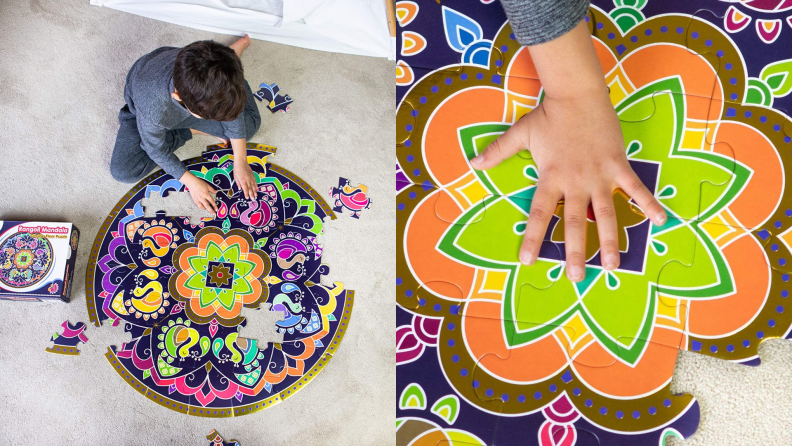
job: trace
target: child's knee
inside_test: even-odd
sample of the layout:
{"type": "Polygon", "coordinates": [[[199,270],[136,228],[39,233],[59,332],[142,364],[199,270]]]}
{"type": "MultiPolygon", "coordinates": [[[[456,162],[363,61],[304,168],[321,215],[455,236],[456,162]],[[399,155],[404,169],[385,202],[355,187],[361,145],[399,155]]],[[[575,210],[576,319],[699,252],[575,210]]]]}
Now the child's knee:
{"type": "Polygon", "coordinates": [[[124,183],[135,183],[140,180],[140,176],[133,173],[126,169],[121,168],[118,166],[116,166],[111,163],[110,170],[112,177],[117,181],[124,183]]]}

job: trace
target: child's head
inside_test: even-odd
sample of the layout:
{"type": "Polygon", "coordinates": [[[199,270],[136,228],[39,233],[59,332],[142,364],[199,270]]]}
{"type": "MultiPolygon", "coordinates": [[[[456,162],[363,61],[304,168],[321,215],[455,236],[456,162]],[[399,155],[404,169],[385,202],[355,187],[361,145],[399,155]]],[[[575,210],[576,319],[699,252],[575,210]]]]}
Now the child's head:
{"type": "Polygon", "coordinates": [[[176,57],[173,74],[174,87],[180,99],[190,112],[204,119],[220,121],[230,121],[236,119],[243,111],[247,98],[241,61],[231,48],[210,40],[192,42],[180,50],[176,57]]]}

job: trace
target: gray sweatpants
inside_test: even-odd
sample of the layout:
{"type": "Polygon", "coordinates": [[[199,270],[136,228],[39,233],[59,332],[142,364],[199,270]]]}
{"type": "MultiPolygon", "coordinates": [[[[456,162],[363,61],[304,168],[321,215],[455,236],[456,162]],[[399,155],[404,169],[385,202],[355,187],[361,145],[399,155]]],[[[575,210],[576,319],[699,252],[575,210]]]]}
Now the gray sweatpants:
{"type": "MultiPolygon", "coordinates": [[[[110,163],[111,175],[118,181],[126,183],[135,183],[149,174],[157,165],[141,147],[141,138],[138,131],[136,117],[129,109],[127,104],[119,111],[119,121],[120,125],[110,163]]],[[[169,131],[166,140],[167,149],[172,153],[192,138],[190,128],[228,140],[221,123],[217,121],[201,119],[191,116],[179,124],[178,127],[169,131]]],[[[261,126],[261,118],[255,98],[247,81],[245,81],[247,100],[243,113],[245,122],[246,138],[249,141],[261,126]]]]}

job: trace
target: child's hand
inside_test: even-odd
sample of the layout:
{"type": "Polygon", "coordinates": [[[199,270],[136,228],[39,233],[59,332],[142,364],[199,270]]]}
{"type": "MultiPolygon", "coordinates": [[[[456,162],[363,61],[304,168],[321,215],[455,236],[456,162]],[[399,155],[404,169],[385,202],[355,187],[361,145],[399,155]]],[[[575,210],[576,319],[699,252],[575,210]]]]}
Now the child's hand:
{"type": "Polygon", "coordinates": [[[540,175],[520,253],[521,262],[530,266],[536,260],[550,220],[560,199],[564,198],[564,210],[567,274],[570,280],[577,282],[585,277],[585,239],[588,205],[592,206],[595,215],[601,250],[601,259],[605,269],[612,270],[619,266],[618,230],[612,195],[615,188],[622,188],[655,224],[663,224],[667,218],[662,207],[633,171],[627,160],[620,124],[606,92],[603,87],[602,92],[571,98],[546,98],[536,109],[524,116],[505,133],[487,147],[485,151],[471,161],[475,169],[489,169],[522,150],[530,150],[540,175]]]}
{"type": "Polygon", "coordinates": [[[233,170],[234,178],[239,188],[243,193],[246,199],[251,200],[257,198],[257,182],[255,178],[255,174],[247,163],[243,162],[244,163],[235,163],[233,170]]]}
{"type": "Polygon", "coordinates": [[[214,188],[204,181],[199,179],[188,171],[179,179],[187,187],[194,202],[200,209],[214,211],[212,212],[217,213],[217,205],[213,194],[217,194],[214,188]]]}

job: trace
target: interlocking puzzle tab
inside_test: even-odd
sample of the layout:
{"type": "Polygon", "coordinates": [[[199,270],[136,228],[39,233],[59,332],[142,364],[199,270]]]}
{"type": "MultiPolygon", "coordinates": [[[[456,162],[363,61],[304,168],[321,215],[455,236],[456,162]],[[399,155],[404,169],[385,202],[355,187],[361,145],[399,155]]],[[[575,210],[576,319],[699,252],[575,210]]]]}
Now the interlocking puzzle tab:
{"type": "Polygon", "coordinates": [[[61,325],[63,332],[62,334],[55,332],[49,340],[53,342],[53,346],[46,348],[47,352],[57,354],[78,356],[80,352],[77,347],[80,342],[87,343],[88,339],[84,333],[87,325],[83,322],[79,322],[72,324],[68,321],[64,321],[61,325]]]}
{"type": "Polygon", "coordinates": [[[289,105],[294,101],[289,95],[279,95],[280,89],[277,84],[273,83],[273,84],[262,83],[258,92],[254,93],[254,95],[258,100],[266,102],[269,110],[273,113],[279,111],[286,113],[290,109],[289,105]]]}
{"type": "Polygon", "coordinates": [[[334,200],[334,206],[333,211],[340,213],[345,209],[352,212],[351,217],[359,219],[361,211],[370,208],[371,200],[367,195],[368,189],[366,185],[360,184],[353,187],[347,178],[339,177],[338,187],[331,188],[330,195],[334,200]]]}
{"type": "Polygon", "coordinates": [[[240,446],[240,444],[237,440],[233,439],[226,441],[223,438],[217,431],[213,429],[206,437],[210,441],[208,446],[240,446]]]}
{"type": "Polygon", "coordinates": [[[190,196],[189,192],[182,192],[170,191],[166,197],[160,196],[160,191],[150,193],[149,198],[145,198],[140,201],[141,205],[144,209],[144,217],[157,217],[157,212],[164,211],[166,216],[184,216],[189,217],[190,221],[197,222],[204,218],[212,218],[216,215],[211,211],[204,210],[197,207],[190,196]]]}

